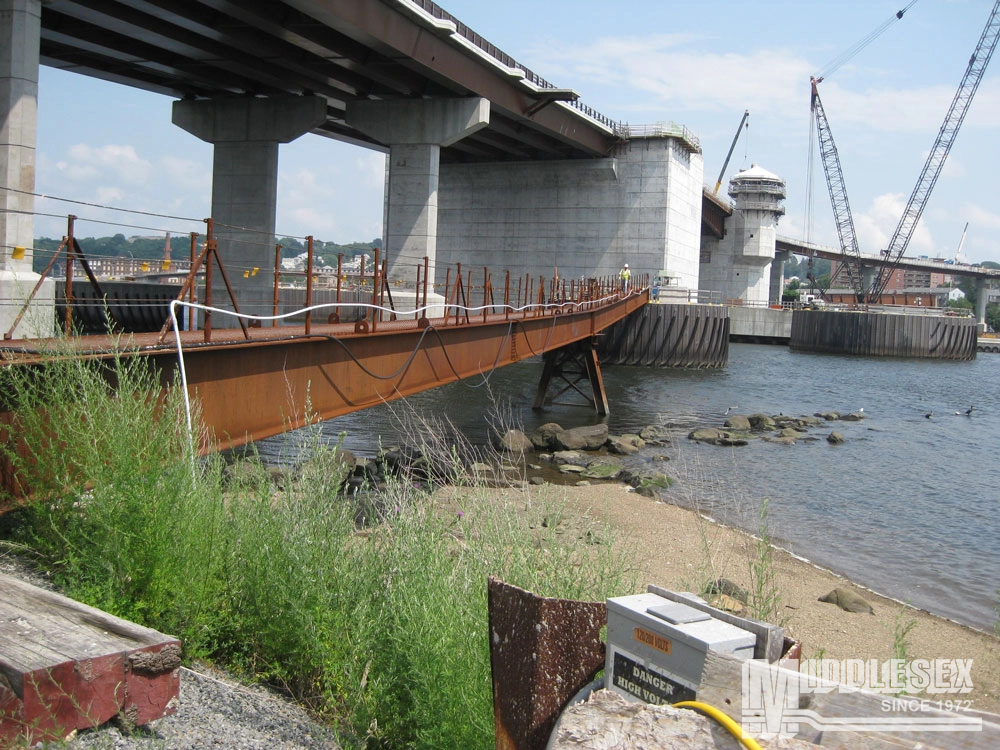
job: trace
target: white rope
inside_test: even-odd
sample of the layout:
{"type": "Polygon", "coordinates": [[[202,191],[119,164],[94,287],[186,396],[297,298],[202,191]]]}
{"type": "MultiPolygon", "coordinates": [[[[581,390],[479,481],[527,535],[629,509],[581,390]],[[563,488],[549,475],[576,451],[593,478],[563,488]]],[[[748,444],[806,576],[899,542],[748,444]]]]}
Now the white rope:
{"type": "MultiPolygon", "coordinates": [[[[412,315],[416,318],[418,314],[443,308],[446,312],[443,318],[456,311],[469,314],[480,313],[486,310],[509,310],[513,313],[523,313],[532,310],[547,310],[571,308],[594,307],[614,299],[616,295],[607,296],[583,302],[570,301],[535,304],[529,304],[519,307],[503,304],[491,304],[471,307],[447,303],[431,304],[402,313],[394,309],[368,303],[326,303],[306,307],[287,313],[265,316],[237,312],[182,300],[172,300],[169,307],[178,356],[178,362],[184,399],[189,440],[193,441],[194,429],[181,334],[181,328],[177,313],[179,307],[227,315],[247,321],[278,321],[308,313],[333,308],[358,308],[383,313],[412,315]]],[[[499,358],[499,353],[491,370],[497,369],[496,362],[499,358]]],[[[548,341],[542,348],[542,352],[547,351],[548,341]]],[[[556,321],[556,316],[552,316],[553,329],[556,321]]],[[[192,441],[192,456],[196,452],[192,441]]]]}

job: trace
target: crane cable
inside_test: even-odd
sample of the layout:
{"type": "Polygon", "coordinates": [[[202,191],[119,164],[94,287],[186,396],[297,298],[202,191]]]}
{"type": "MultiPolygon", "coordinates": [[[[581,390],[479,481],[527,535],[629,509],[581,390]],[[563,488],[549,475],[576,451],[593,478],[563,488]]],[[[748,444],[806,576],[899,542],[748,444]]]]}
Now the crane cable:
{"type": "Polygon", "coordinates": [[[913,0],[897,12],[869,34],[829,62],[816,78],[820,81],[832,74],[885,32],[893,23],[901,19],[904,15],[918,0],[913,0]]]}

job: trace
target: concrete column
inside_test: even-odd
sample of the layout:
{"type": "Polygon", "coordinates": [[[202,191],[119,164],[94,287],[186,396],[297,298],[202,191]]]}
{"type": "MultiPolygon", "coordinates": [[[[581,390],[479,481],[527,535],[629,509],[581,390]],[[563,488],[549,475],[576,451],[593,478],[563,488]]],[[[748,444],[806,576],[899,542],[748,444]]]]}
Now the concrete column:
{"type": "MultiPolygon", "coordinates": [[[[209,100],[184,100],[173,103],[172,122],[199,138],[214,145],[212,187],[212,215],[219,253],[235,292],[241,313],[271,315],[273,278],[279,144],[289,142],[320,125],[326,119],[326,101],[315,96],[268,98],[238,97],[209,100]]],[[[213,278],[212,303],[216,308],[233,309],[222,280],[216,272],[213,278]]],[[[235,327],[239,322],[215,316],[213,327],[235,327]]]]}
{"type": "Polygon", "coordinates": [[[389,278],[412,283],[415,279],[415,269],[425,256],[430,259],[432,273],[436,273],[437,225],[440,150],[487,126],[489,122],[489,101],[482,98],[391,101],[369,100],[348,103],[346,118],[349,124],[390,147],[386,200],[384,246],[389,266],[389,278]]]}
{"type": "Polygon", "coordinates": [[[980,332],[986,332],[986,309],[989,297],[987,279],[977,279],[975,287],[977,299],[975,312],[980,332]]]}
{"type": "MultiPolygon", "coordinates": [[[[37,105],[41,0],[0,0],[0,334],[6,335],[39,278],[32,270],[34,227],[35,157],[37,137],[37,105]],[[24,252],[21,260],[13,257],[24,252]]],[[[54,282],[46,280],[12,335],[17,338],[48,336],[53,333],[54,311],[54,282]]]]}
{"type": "Polygon", "coordinates": [[[862,288],[867,291],[872,289],[878,269],[874,266],[863,266],[861,268],[861,276],[862,288]]]}
{"type": "Polygon", "coordinates": [[[440,146],[435,144],[401,144],[390,147],[388,192],[384,230],[386,251],[391,263],[390,278],[414,283],[416,266],[422,265],[424,256],[429,257],[432,269],[435,264],[437,245],[439,167],[440,146]]]}
{"type": "Polygon", "coordinates": [[[784,285],[784,266],[791,254],[789,251],[776,251],[774,259],[771,263],[770,268],[769,304],[781,304],[784,285]]]}

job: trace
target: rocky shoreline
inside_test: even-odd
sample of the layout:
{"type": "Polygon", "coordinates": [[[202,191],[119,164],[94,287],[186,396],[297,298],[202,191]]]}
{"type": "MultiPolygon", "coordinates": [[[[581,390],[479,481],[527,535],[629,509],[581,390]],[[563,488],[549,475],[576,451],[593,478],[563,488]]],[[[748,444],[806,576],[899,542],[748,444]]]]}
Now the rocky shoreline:
{"type": "Polygon", "coordinates": [[[868,417],[861,411],[846,413],[823,411],[810,415],[794,416],[757,413],[728,415],[723,425],[680,429],[673,425],[648,425],[635,433],[612,434],[604,423],[567,429],[554,422],[546,423],[528,433],[518,429],[507,429],[488,450],[467,448],[459,452],[414,446],[392,447],[373,457],[357,457],[349,451],[342,452],[347,474],[343,489],[347,495],[380,490],[394,477],[404,476],[410,481],[428,486],[467,481],[503,486],[545,483],[586,486],[593,483],[619,482],[645,496],[654,497],[671,487],[675,480],[657,465],[671,459],[661,449],[686,436],[686,440],[725,447],[746,446],[755,440],[786,445],[823,439],[834,445],[847,441],[835,423],[859,422],[868,417]],[[644,462],[628,462],[628,458],[643,453],[644,462]]]}

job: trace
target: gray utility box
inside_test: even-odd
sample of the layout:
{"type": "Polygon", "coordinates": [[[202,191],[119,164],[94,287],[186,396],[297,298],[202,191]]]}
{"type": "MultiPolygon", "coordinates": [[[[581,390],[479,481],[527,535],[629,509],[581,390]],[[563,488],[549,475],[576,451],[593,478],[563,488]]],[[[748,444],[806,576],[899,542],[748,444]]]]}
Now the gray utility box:
{"type": "Polygon", "coordinates": [[[652,593],[607,599],[608,620],[605,677],[606,687],[628,698],[654,704],[670,704],[695,698],[708,650],[749,658],[753,658],[756,634],[714,618],[710,614],[652,593]]]}

